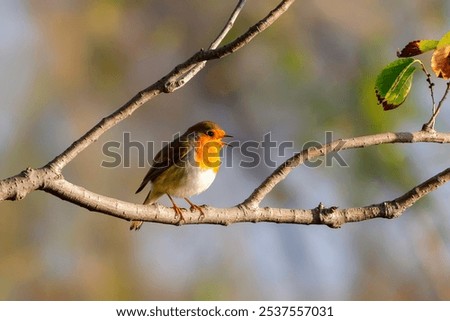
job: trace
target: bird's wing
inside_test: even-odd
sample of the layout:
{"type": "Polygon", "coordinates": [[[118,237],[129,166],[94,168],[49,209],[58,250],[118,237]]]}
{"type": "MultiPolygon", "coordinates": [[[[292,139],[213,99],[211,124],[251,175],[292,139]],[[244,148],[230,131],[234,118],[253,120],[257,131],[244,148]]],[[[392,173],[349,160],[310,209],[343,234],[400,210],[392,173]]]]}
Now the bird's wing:
{"type": "Polygon", "coordinates": [[[191,148],[187,140],[182,136],[177,138],[169,144],[168,144],[161,149],[154,158],[152,165],[136,192],[138,193],[150,182],[152,182],[158,177],[166,170],[170,167],[175,164],[179,164],[185,160],[186,156],[191,148]]]}

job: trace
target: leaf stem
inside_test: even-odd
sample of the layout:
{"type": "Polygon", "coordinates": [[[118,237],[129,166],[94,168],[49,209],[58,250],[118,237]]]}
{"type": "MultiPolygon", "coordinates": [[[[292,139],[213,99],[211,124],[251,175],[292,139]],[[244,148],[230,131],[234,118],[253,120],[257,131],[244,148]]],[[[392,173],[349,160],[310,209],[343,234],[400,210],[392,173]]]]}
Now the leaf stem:
{"type": "Polygon", "coordinates": [[[429,85],[430,92],[432,103],[432,113],[434,114],[436,110],[436,106],[434,94],[434,89],[432,88],[436,85],[431,81],[431,75],[426,69],[423,63],[419,60],[417,61],[420,63],[422,71],[424,72],[426,76],[426,80],[429,85]]]}

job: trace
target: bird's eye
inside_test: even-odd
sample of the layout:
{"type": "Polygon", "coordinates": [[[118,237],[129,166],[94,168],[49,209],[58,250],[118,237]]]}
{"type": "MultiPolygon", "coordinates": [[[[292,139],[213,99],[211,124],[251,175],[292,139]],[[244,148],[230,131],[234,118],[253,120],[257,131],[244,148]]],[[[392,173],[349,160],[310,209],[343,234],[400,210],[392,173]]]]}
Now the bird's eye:
{"type": "Polygon", "coordinates": [[[214,132],[212,130],[208,130],[206,133],[208,136],[213,137],[214,136],[214,132]]]}

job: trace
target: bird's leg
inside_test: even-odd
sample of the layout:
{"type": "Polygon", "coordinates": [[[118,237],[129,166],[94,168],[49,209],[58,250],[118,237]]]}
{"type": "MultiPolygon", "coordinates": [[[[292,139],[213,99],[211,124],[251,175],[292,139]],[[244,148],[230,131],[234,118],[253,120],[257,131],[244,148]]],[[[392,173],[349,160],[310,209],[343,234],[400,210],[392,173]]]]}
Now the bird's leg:
{"type": "Polygon", "coordinates": [[[201,207],[193,203],[187,198],[185,197],[184,199],[189,203],[191,207],[190,208],[191,211],[195,210],[195,209],[199,211],[200,213],[199,219],[203,219],[205,216],[205,215],[201,207]]]}
{"type": "Polygon", "coordinates": [[[182,213],[181,209],[177,206],[172,197],[168,194],[167,195],[172,203],[173,205],[172,209],[173,208],[175,212],[175,218],[179,217],[179,224],[181,221],[185,222],[185,220],[182,214],[182,213]]]}

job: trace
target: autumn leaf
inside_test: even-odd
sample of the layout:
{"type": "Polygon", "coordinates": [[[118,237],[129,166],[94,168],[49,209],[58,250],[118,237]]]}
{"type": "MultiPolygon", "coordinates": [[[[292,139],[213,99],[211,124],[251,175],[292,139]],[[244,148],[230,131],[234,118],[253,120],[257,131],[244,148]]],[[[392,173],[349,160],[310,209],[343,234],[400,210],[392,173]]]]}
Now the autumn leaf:
{"type": "Polygon", "coordinates": [[[410,57],[414,56],[419,55],[428,51],[436,49],[437,46],[439,42],[438,40],[416,40],[408,43],[401,51],[397,51],[397,55],[399,58],[402,57],[410,57]]]}
{"type": "Polygon", "coordinates": [[[441,38],[437,46],[437,49],[434,51],[431,62],[431,66],[437,77],[445,79],[450,79],[450,56],[449,58],[450,52],[450,32],[449,32],[441,38]]]}

